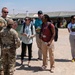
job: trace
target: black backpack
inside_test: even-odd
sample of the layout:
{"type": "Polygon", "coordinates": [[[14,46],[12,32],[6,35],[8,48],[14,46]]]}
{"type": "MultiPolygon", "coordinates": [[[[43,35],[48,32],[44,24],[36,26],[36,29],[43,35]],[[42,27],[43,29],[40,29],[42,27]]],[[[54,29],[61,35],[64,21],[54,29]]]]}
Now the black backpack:
{"type": "MultiPolygon", "coordinates": [[[[31,23],[31,30],[33,36],[33,25],[31,23]]],[[[23,34],[24,32],[24,28],[25,30],[26,23],[24,23],[23,28],[23,34]]]]}
{"type": "MultiPolygon", "coordinates": [[[[58,28],[55,24],[54,28],[55,26],[55,34],[54,41],[56,42],[58,39],[58,28]]],[[[52,33],[50,25],[48,27],[51,33],[52,33]]]]}

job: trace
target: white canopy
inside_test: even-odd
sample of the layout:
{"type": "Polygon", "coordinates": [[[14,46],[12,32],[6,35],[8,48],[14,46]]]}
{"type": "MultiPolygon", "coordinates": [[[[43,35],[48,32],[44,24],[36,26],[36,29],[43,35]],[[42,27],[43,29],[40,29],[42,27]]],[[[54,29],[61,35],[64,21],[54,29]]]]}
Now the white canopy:
{"type": "Polygon", "coordinates": [[[38,14],[34,14],[33,17],[38,17],[38,14]]]}
{"type": "Polygon", "coordinates": [[[11,18],[11,16],[7,15],[8,18],[11,18]]]}

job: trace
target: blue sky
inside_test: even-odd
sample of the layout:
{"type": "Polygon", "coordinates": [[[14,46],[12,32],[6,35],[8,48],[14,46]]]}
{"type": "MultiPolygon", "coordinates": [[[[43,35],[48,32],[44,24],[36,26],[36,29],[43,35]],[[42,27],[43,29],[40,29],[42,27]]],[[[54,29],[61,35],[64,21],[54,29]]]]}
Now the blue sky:
{"type": "Polygon", "coordinates": [[[27,10],[29,13],[34,12],[36,13],[38,10],[42,10],[43,12],[47,12],[60,11],[75,11],[75,0],[0,0],[0,10],[3,9],[1,8],[5,6],[8,7],[10,13],[13,13],[13,10],[15,14],[18,13],[26,13],[27,10]]]}

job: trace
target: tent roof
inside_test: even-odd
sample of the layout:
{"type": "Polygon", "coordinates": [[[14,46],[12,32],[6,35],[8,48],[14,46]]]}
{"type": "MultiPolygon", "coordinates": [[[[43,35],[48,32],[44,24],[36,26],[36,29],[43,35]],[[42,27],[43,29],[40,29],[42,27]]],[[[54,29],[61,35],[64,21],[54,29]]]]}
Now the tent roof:
{"type": "MultiPolygon", "coordinates": [[[[71,15],[75,15],[75,10],[74,12],[70,12],[66,11],[68,12],[64,12],[60,11],[62,12],[46,12],[43,14],[47,14],[51,17],[70,17],[71,15]]],[[[20,13],[13,15],[14,14],[9,14],[9,16],[11,16],[13,18],[25,18],[27,16],[26,13],[20,13]]],[[[30,17],[34,17],[37,18],[37,16],[38,18],[37,13],[28,13],[29,18],[30,17]]]]}

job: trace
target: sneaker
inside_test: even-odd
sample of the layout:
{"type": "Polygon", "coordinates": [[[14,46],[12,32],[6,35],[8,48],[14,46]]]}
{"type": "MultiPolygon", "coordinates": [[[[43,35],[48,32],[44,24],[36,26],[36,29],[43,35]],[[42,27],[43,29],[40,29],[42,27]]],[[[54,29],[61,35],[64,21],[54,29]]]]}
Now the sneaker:
{"type": "Polygon", "coordinates": [[[46,66],[42,66],[42,70],[46,70],[46,66]]]}
{"type": "Polygon", "coordinates": [[[72,59],[72,62],[75,62],[75,59],[72,59]]]}
{"type": "Polygon", "coordinates": [[[30,65],[30,61],[28,61],[28,67],[32,67],[30,65]]]}
{"type": "Polygon", "coordinates": [[[54,68],[51,68],[50,71],[52,73],[54,73],[54,68]]]}

